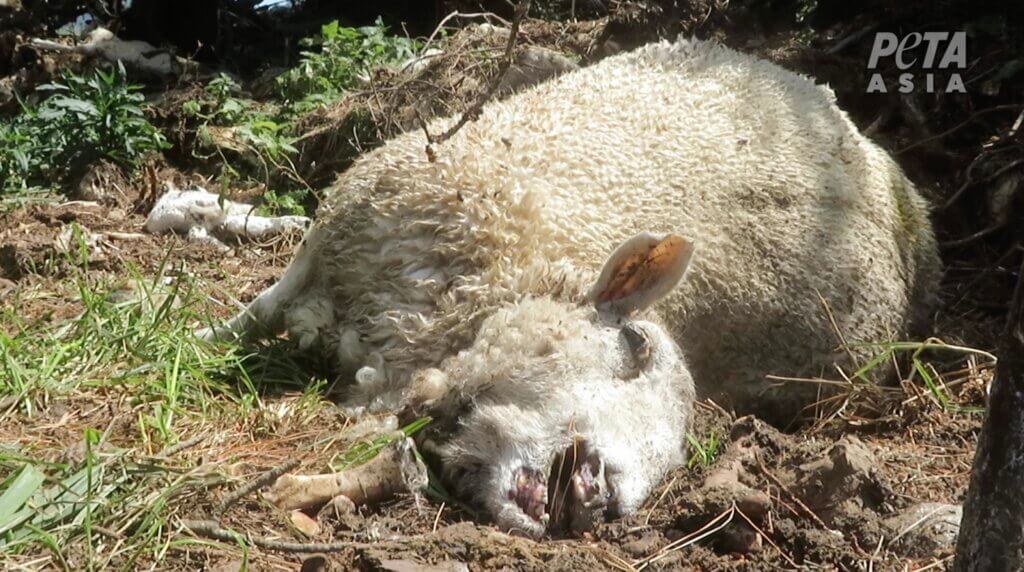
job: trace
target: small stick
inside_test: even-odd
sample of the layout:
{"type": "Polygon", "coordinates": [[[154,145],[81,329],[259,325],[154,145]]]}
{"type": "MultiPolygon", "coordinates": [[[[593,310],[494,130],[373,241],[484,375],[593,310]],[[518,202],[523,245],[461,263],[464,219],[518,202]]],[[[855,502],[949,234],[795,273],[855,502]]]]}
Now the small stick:
{"type": "Polygon", "coordinates": [[[799,569],[801,567],[777,545],[771,538],[737,507],[735,512],[766,541],[795,569],[799,569]]]}
{"type": "Polygon", "coordinates": [[[458,11],[452,11],[442,19],[431,34],[424,43],[421,52],[426,51],[428,49],[435,38],[442,30],[447,23],[452,19],[458,17],[468,19],[480,17],[486,19],[493,18],[505,25],[510,25],[507,21],[490,12],[468,13],[462,13],[458,11]]]}
{"type": "Polygon", "coordinates": [[[959,248],[973,243],[998,232],[1006,227],[1009,221],[1005,222],[998,222],[965,237],[940,243],[938,248],[943,249],[959,248]]]}
{"type": "Polygon", "coordinates": [[[866,36],[871,32],[875,30],[878,26],[878,22],[874,22],[861,29],[850,34],[825,51],[826,54],[831,55],[837,54],[866,36]]]}
{"type": "Polygon", "coordinates": [[[929,137],[907,146],[897,151],[895,155],[900,155],[912,149],[938,139],[943,138],[967,125],[973,121],[979,116],[987,113],[1021,108],[1021,104],[1008,104],[1004,105],[1000,105],[978,111],[969,116],[966,120],[936,135],[929,137]]]}
{"type": "Polygon", "coordinates": [[[301,460],[294,457],[286,463],[280,466],[267,471],[254,480],[244,485],[231,494],[220,503],[219,507],[219,511],[223,511],[238,502],[242,498],[256,490],[271,483],[284,474],[294,469],[300,464],[301,460]]]}
{"type": "Polygon", "coordinates": [[[888,542],[886,546],[891,546],[908,533],[942,510],[945,507],[939,506],[918,519],[914,522],[905,528],[888,542]]]}
{"type": "Polygon", "coordinates": [[[1020,113],[1011,127],[1006,137],[1013,137],[1021,127],[1022,123],[1024,123],[1024,109],[1022,109],[1020,113]]]}
{"type": "Polygon", "coordinates": [[[916,572],[923,572],[940,566],[951,560],[955,557],[955,554],[945,557],[923,567],[916,570],[916,572]]]}
{"type": "Polygon", "coordinates": [[[442,502],[434,520],[432,528],[432,532],[436,532],[438,527],[439,522],[442,514],[445,507],[445,502],[442,502]]]}
{"type": "Polygon", "coordinates": [[[657,508],[665,497],[672,489],[675,484],[678,477],[674,476],[668,485],[648,512],[644,522],[645,527],[649,525],[651,517],[657,508]]]}
{"type": "Polygon", "coordinates": [[[585,548],[593,552],[599,557],[603,559],[605,563],[616,569],[625,572],[636,572],[636,568],[628,562],[607,550],[598,546],[586,546],[585,548]]]}
{"type": "Polygon", "coordinates": [[[167,447],[156,454],[155,457],[169,457],[199,444],[206,438],[203,436],[196,436],[167,447]]]}
{"type": "Polygon", "coordinates": [[[353,541],[344,541],[325,543],[303,543],[279,541],[244,534],[223,528],[216,521],[208,520],[183,520],[182,524],[193,533],[224,542],[237,543],[240,539],[244,540],[249,544],[270,550],[299,553],[336,552],[354,548],[366,549],[373,547],[380,547],[380,544],[375,544],[353,541]]]}
{"type": "MultiPolygon", "coordinates": [[[[939,209],[941,211],[948,210],[964,193],[969,188],[975,185],[984,183],[997,178],[1014,168],[1024,164],[1024,160],[1015,160],[1002,167],[993,173],[979,180],[972,180],[971,173],[975,164],[973,160],[967,171],[967,181],[961,185],[939,209]]],[[[978,158],[984,156],[984,154],[980,154],[978,158]]]]}
{"type": "Polygon", "coordinates": [[[694,544],[722,530],[731,523],[737,511],[735,502],[729,507],[697,530],[672,542],[649,556],[633,563],[637,572],[641,572],[651,564],[661,559],[666,555],[672,552],[694,544]]]}
{"type": "Polygon", "coordinates": [[[130,233],[110,231],[103,233],[106,237],[121,240],[131,241],[132,240],[138,240],[147,238],[148,235],[143,234],[139,233],[130,233]]]}
{"type": "Polygon", "coordinates": [[[830,323],[840,342],[843,348],[851,359],[851,363],[856,367],[857,361],[852,350],[838,324],[828,303],[816,287],[815,291],[830,323]]]}
{"type": "Polygon", "coordinates": [[[428,142],[427,153],[429,157],[435,156],[430,146],[446,141],[461,129],[466,123],[478,117],[484,104],[492,98],[509,69],[513,61],[514,50],[521,22],[525,18],[532,0],[520,0],[516,7],[503,59],[496,75],[484,93],[465,111],[454,125],[444,132],[438,135],[433,135],[428,131],[427,126],[422,117],[417,116],[428,142]]]}

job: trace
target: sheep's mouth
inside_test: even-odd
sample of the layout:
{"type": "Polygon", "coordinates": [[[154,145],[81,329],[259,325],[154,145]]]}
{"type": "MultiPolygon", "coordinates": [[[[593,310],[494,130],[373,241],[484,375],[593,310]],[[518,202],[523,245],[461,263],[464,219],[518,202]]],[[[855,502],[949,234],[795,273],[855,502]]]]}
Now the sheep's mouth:
{"type": "Polygon", "coordinates": [[[604,516],[608,501],[609,494],[604,472],[604,463],[594,448],[584,439],[577,437],[569,447],[555,457],[548,481],[548,499],[547,507],[549,516],[548,529],[551,534],[568,533],[579,534],[591,530],[604,516]]]}
{"type": "Polygon", "coordinates": [[[540,470],[524,466],[515,472],[508,496],[523,513],[551,535],[578,534],[591,530],[597,522],[603,519],[610,495],[605,477],[604,463],[593,447],[582,438],[576,438],[572,444],[554,457],[547,479],[540,470]]]}
{"type": "Polygon", "coordinates": [[[528,517],[545,527],[549,519],[548,514],[546,482],[542,473],[538,470],[525,466],[518,469],[513,476],[512,486],[509,490],[508,495],[509,500],[513,501],[528,517]]]}

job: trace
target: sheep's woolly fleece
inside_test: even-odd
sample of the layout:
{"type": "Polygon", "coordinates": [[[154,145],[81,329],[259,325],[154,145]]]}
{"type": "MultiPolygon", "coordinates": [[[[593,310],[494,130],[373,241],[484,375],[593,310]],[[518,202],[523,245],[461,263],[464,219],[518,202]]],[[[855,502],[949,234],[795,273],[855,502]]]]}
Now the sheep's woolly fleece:
{"type": "MultiPolygon", "coordinates": [[[[535,295],[574,304],[583,301],[608,253],[627,238],[643,231],[681,234],[697,244],[688,280],[652,309],[686,354],[700,392],[745,410],[789,410],[815,399],[813,383],[770,388],[763,375],[816,376],[833,367],[842,335],[856,359],[868,359],[875,343],[906,335],[932,303],[940,265],[925,202],[888,154],[859,133],[827,88],[779,67],[711,42],[683,41],[650,45],[600,62],[484,107],[481,117],[435,148],[436,162],[428,160],[424,133],[411,131],[363,157],[337,180],[305,245],[281,283],[251,307],[252,315],[274,326],[285,325],[306,344],[319,341],[349,369],[374,364],[376,391],[399,391],[416,368],[435,365],[472,343],[482,322],[498,308],[535,295]]],[[[442,132],[454,119],[432,122],[430,132],[442,132]]]]}
{"type": "Polygon", "coordinates": [[[294,216],[267,217],[254,214],[253,206],[224,199],[217,195],[201,189],[181,190],[170,188],[156,203],[147,217],[144,228],[150,233],[159,234],[173,232],[187,236],[191,240],[225,247],[217,237],[232,238],[264,239],[285,233],[301,231],[310,223],[308,217],[294,216]]]}

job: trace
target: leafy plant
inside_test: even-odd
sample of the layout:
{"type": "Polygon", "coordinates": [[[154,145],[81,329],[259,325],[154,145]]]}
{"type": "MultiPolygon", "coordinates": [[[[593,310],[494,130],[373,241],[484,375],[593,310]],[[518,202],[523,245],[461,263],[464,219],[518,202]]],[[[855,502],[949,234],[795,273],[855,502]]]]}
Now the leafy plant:
{"type": "Polygon", "coordinates": [[[289,126],[279,118],[278,110],[270,106],[262,105],[254,101],[236,96],[240,91],[240,86],[227,75],[222,74],[207,85],[203,91],[210,97],[203,100],[186,102],[183,107],[184,114],[199,118],[202,122],[199,131],[200,140],[209,142],[218,137],[225,137],[218,131],[213,131],[212,127],[232,127],[229,137],[234,143],[246,147],[262,159],[278,165],[287,155],[297,153],[293,145],[294,137],[287,135],[289,126]]]}
{"type": "Polygon", "coordinates": [[[302,204],[306,201],[309,191],[303,190],[286,191],[281,193],[271,190],[263,194],[262,201],[263,203],[257,210],[259,214],[268,215],[280,215],[285,214],[301,216],[305,214],[305,208],[302,204]]]}
{"type": "MultiPolygon", "coordinates": [[[[217,178],[226,188],[239,179],[259,178],[266,187],[276,189],[263,194],[262,214],[303,214],[310,201],[310,188],[298,173],[292,161],[298,151],[295,146],[295,118],[304,113],[342,96],[345,91],[355,85],[360,76],[369,74],[375,68],[404,60],[414,55],[420,44],[412,39],[388,35],[386,28],[378,18],[376,25],[358,28],[341,27],[336,21],[323,26],[319,37],[303,41],[306,47],[299,65],[278,77],[278,86],[285,103],[259,102],[243,96],[241,87],[224,73],[206,84],[201,98],[184,103],[182,110],[185,115],[198,119],[197,135],[192,154],[201,159],[220,158],[221,172],[217,178]]],[[[354,137],[372,141],[377,136],[371,129],[372,119],[352,125],[354,137]]]]}
{"type": "Polygon", "coordinates": [[[165,148],[167,144],[160,132],[146,119],[142,107],[144,100],[139,87],[128,83],[123,66],[110,71],[97,70],[88,77],[65,73],[61,81],[39,87],[37,91],[51,94],[35,106],[22,103],[22,112],[9,122],[0,122],[0,191],[4,194],[21,193],[58,188],[72,176],[99,159],[107,159],[127,169],[136,167],[140,159],[148,153],[165,148]]]}
{"type": "Polygon", "coordinates": [[[949,386],[965,381],[970,378],[962,378],[958,381],[947,383],[934,365],[922,359],[924,352],[940,350],[962,355],[977,356],[987,360],[993,365],[996,361],[995,356],[985,351],[967,347],[946,344],[939,340],[933,338],[920,342],[896,342],[880,344],[881,351],[851,375],[851,379],[872,384],[871,372],[884,363],[892,361],[902,355],[909,356],[910,373],[905,382],[913,382],[916,378],[920,378],[928,394],[939,408],[945,411],[979,412],[975,409],[961,406],[955,402],[949,392],[949,386]]]}
{"type": "MultiPolygon", "coordinates": [[[[209,489],[235,482],[225,463],[239,461],[239,443],[274,442],[288,423],[307,425],[327,402],[322,395],[326,380],[309,372],[310,359],[297,357],[284,340],[264,344],[254,351],[226,341],[214,347],[194,336],[196,325],[208,324],[213,310],[207,285],[197,281],[192,267],[172,267],[174,244],[145,275],[130,264],[116,273],[95,272],[85,234],[72,223],[72,238],[57,244],[65,278],[49,282],[44,297],[64,301],[76,314],[66,318],[39,311],[36,293],[17,289],[0,304],[0,417],[4,440],[0,444],[0,570],[37,568],[97,570],[188,569],[180,555],[191,547],[211,544],[183,532],[179,519],[195,514],[197,507],[212,506],[209,489]],[[48,439],[38,428],[59,418],[60,438],[48,439]],[[179,453],[205,447],[218,453],[198,452],[190,459],[179,453]],[[197,463],[193,459],[217,457],[227,462],[197,463]]],[[[244,563],[245,549],[222,544],[216,550],[244,563]]],[[[210,261],[201,274],[226,273],[210,261]]],[[[252,450],[262,456],[259,443],[252,450]]]]}
{"type": "Polygon", "coordinates": [[[320,51],[307,50],[302,52],[300,64],[277,78],[283,95],[287,100],[297,102],[296,109],[301,112],[338,98],[344,91],[353,87],[361,76],[366,76],[375,68],[404,61],[414,56],[421,46],[418,41],[404,37],[388,35],[386,27],[378,17],[374,25],[356,28],[340,26],[337,20],[322,26],[320,38],[304,40],[305,46],[311,48],[319,45],[320,51]]]}
{"type": "Polygon", "coordinates": [[[240,159],[256,172],[261,173],[268,186],[273,172],[285,173],[292,181],[302,184],[303,188],[277,193],[270,191],[265,196],[264,214],[304,214],[302,203],[309,191],[295,172],[291,157],[298,152],[294,145],[295,137],[291,135],[292,125],[279,107],[272,104],[261,103],[241,96],[241,87],[229,76],[222,74],[205,85],[203,98],[184,103],[182,109],[184,114],[198,119],[197,138],[192,154],[198,158],[205,159],[220,156],[222,170],[220,180],[228,187],[232,180],[246,177],[244,170],[236,159],[240,159]],[[232,152],[229,157],[226,151],[232,152]]]}

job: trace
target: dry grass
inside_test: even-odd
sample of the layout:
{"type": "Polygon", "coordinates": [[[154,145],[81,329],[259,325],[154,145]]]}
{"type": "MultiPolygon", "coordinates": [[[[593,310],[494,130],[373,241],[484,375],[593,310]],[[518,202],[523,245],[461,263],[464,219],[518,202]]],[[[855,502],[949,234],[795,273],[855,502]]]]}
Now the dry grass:
{"type": "MultiPolygon", "coordinates": [[[[229,488],[289,459],[300,459],[306,469],[324,471],[332,457],[366,459],[373,447],[348,451],[350,420],[338,413],[324,394],[325,379],[311,374],[310,362],[276,341],[257,348],[206,344],[192,335],[195,327],[224,309],[211,304],[208,283],[165,263],[152,279],[130,269],[128,280],[89,267],[87,246],[80,240],[61,255],[69,271],[64,280],[28,280],[9,297],[0,317],[0,470],[0,559],[5,569],[195,568],[212,559],[249,559],[246,543],[223,544],[198,539],[181,527],[182,518],[207,517],[229,488]],[[70,317],[54,317],[38,309],[55,305],[71,307],[70,317]]],[[[234,522],[285,522],[253,494],[246,505],[233,510],[234,522]]],[[[291,567],[286,561],[261,552],[259,568],[291,567]]],[[[240,287],[238,277],[225,288],[240,287]]]]}

